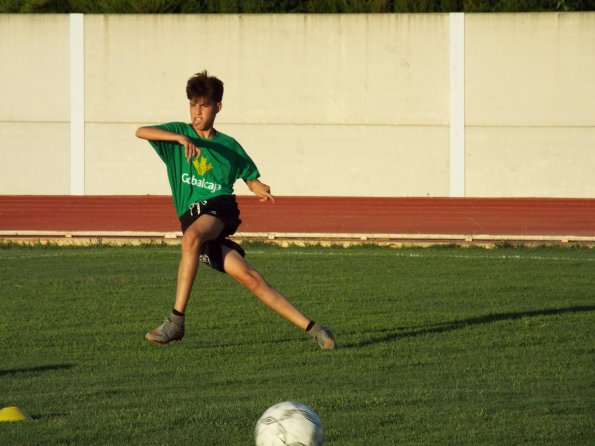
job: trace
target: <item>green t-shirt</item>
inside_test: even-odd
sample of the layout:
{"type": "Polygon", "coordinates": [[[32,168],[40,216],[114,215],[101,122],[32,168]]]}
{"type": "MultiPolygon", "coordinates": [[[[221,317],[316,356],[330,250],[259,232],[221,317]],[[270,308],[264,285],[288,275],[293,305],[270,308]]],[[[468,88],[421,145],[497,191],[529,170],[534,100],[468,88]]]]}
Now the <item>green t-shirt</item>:
{"type": "Polygon", "coordinates": [[[190,124],[179,121],[153,126],[167,131],[188,136],[201,151],[200,157],[192,159],[191,163],[187,162],[183,146],[175,142],[165,141],[149,141],[152,146],[166,165],[168,178],[177,215],[181,217],[188,209],[191,204],[213,198],[217,196],[233,194],[233,187],[236,179],[251,180],[257,179],[260,175],[254,163],[236,140],[220,132],[216,132],[215,137],[207,140],[199,137],[190,124]]]}

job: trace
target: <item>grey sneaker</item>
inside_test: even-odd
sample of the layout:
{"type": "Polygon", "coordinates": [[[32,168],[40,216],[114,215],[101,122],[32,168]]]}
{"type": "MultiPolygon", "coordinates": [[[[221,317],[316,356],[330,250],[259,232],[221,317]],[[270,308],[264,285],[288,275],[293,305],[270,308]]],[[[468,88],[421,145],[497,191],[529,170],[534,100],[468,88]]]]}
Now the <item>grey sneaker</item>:
{"type": "Polygon", "coordinates": [[[336,346],[334,338],[331,331],[325,327],[320,326],[320,330],[313,336],[319,345],[323,350],[334,350],[336,346]]]}
{"type": "Polygon", "coordinates": [[[184,335],[184,319],[180,317],[170,316],[165,319],[163,324],[145,334],[145,340],[162,344],[166,344],[172,341],[178,341],[182,339],[184,335]],[[180,319],[174,322],[172,319],[180,319]]]}

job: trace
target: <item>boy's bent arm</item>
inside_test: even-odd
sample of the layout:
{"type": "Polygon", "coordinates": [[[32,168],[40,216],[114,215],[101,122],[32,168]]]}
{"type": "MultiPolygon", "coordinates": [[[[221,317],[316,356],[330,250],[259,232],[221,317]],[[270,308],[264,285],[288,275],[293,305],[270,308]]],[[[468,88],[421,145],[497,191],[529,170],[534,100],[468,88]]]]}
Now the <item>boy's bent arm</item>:
{"type": "Polygon", "coordinates": [[[148,126],[142,126],[137,129],[135,134],[138,138],[147,140],[158,141],[166,141],[179,142],[180,138],[185,136],[179,134],[167,131],[159,128],[148,126]]]}
{"type": "Polygon", "coordinates": [[[201,151],[189,138],[184,135],[171,132],[159,128],[148,126],[142,126],[136,130],[135,134],[138,138],[153,141],[165,141],[176,142],[184,147],[186,159],[189,163],[193,157],[200,157],[201,151]]]}
{"type": "Polygon", "coordinates": [[[270,192],[270,187],[259,180],[255,179],[256,180],[249,180],[245,181],[249,189],[256,195],[260,197],[260,201],[266,201],[271,200],[272,203],[275,203],[275,199],[270,192]]]}

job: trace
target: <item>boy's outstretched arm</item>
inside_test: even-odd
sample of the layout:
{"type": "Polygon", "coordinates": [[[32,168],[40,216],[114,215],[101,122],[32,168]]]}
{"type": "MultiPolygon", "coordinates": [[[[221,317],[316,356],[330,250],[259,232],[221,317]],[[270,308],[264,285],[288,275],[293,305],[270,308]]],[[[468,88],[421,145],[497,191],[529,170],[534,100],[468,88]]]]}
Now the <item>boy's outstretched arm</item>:
{"type": "Polygon", "coordinates": [[[257,179],[255,180],[247,180],[246,183],[248,187],[253,193],[259,197],[261,202],[271,200],[272,203],[275,203],[275,199],[270,192],[270,187],[257,179]]]}
{"type": "Polygon", "coordinates": [[[188,162],[191,162],[192,157],[200,157],[201,151],[189,138],[184,135],[178,134],[154,127],[148,126],[142,126],[136,130],[135,134],[138,138],[153,141],[172,141],[178,143],[184,147],[185,155],[188,162]]]}

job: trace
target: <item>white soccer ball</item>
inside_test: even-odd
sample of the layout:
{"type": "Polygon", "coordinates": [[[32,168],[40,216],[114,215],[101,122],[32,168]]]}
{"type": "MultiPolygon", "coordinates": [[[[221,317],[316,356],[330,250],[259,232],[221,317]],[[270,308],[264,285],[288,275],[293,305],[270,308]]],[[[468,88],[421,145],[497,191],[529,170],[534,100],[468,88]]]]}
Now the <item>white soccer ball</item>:
{"type": "Polygon", "coordinates": [[[255,436],[256,446],[319,446],[323,444],[323,431],[320,419],[316,412],[310,407],[302,403],[290,401],[285,401],[272,406],[265,411],[257,422],[255,430],[255,436]]]}

